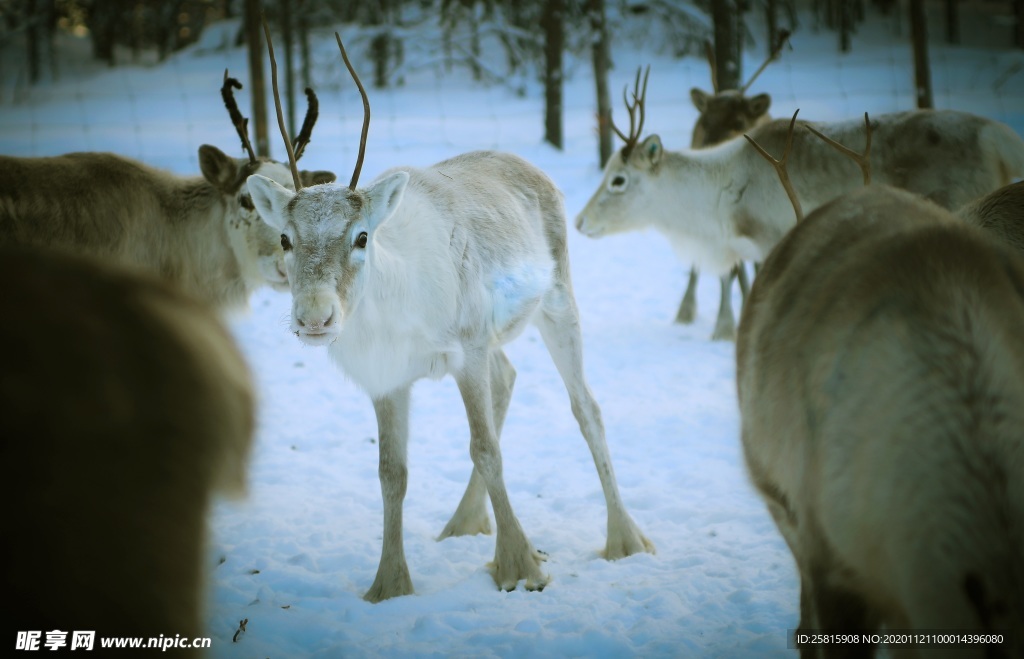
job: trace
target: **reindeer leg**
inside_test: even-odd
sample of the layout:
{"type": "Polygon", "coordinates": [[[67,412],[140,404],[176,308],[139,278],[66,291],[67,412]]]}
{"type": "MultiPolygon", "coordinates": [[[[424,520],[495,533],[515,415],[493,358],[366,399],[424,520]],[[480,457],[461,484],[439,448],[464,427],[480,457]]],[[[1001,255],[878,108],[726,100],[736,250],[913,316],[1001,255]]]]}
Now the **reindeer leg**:
{"type": "Polygon", "coordinates": [[[739,262],[734,268],[734,273],[739,283],[741,292],[742,300],[745,303],[749,293],[750,283],[744,262],[739,262]]]}
{"type": "Polygon", "coordinates": [[[455,377],[464,402],[470,427],[470,451],[476,471],[485,485],[494,511],[497,530],[495,558],[491,566],[492,575],[499,588],[513,591],[519,581],[525,579],[527,590],[541,590],[551,578],[542,573],[539,566],[544,559],[543,555],[536,551],[525,534],[513,511],[503,479],[501,453],[494,421],[490,368],[494,360],[485,346],[474,349],[467,349],[464,367],[455,377]]]}
{"type": "Polygon", "coordinates": [[[594,460],[606,500],[608,520],[608,537],[603,557],[613,560],[641,552],[654,552],[654,546],[643,534],[625,509],[616,481],[608,449],[600,410],[584,378],[582,354],[582,342],[577,308],[571,290],[571,285],[558,284],[545,296],[542,307],[535,320],[547,348],[561,376],[569,394],[572,409],[594,460]]]}
{"type": "MultiPolygon", "coordinates": [[[[478,470],[474,468],[469,483],[456,511],[439,536],[438,541],[453,536],[481,534],[491,534],[491,527],[486,505],[487,493],[484,481],[478,470]]],[[[500,437],[516,377],[516,371],[501,348],[492,350],[490,361],[490,372],[493,418],[496,433],[500,442],[500,437]]]]}
{"type": "Polygon", "coordinates": [[[384,507],[384,528],[382,553],[376,577],[370,589],[364,596],[365,600],[375,603],[389,598],[414,593],[404,552],[402,522],[402,508],[407,486],[407,452],[410,388],[406,387],[373,402],[379,428],[379,471],[384,507]]]}
{"type": "Polygon", "coordinates": [[[680,324],[689,324],[693,322],[696,317],[696,289],[699,278],[699,271],[695,266],[690,269],[687,287],[681,302],[674,322],[680,324]]]}
{"type": "Polygon", "coordinates": [[[735,340],[735,323],[731,301],[731,286],[734,271],[731,271],[720,278],[721,286],[720,306],[715,328],[712,336],[712,340],[735,340]]]}
{"type": "MultiPolygon", "coordinates": [[[[814,616],[815,630],[846,632],[854,631],[872,633],[878,630],[879,619],[863,597],[856,593],[834,586],[826,568],[812,567],[813,576],[810,580],[810,588],[805,588],[805,579],[801,578],[801,627],[808,624],[805,617],[809,613],[814,616]]],[[[829,645],[827,656],[841,658],[872,658],[876,655],[877,646],[865,643],[829,645]]],[[[818,648],[801,648],[801,657],[814,655],[804,650],[814,651],[818,648]]]]}

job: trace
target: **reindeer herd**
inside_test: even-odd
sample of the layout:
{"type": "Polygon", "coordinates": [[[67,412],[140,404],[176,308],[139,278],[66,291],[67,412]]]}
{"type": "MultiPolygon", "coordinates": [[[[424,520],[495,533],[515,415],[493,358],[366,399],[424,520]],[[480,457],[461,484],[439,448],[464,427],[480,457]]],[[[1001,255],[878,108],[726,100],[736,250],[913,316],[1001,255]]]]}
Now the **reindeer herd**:
{"type": "MultiPolygon", "coordinates": [[[[23,621],[81,614],[129,634],[200,629],[204,516],[215,491],[241,488],[253,430],[254,398],[247,368],[222,325],[221,314],[244,303],[263,284],[292,292],[291,333],[326,353],[369,396],[379,428],[379,473],[384,505],[382,558],[365,600],[376,602],[414,592],[403,543],[411,387],[422,378],[454,377],[469,421],[472,471],[463,497],[439,538],[491,532],[487,501],[495,513],[496,539],[491,573],[498,588],[542,590],[551,577],[515,514],[504,480],[499,440],[517,374],[502,347],[535,324],[563,381],[598,474],[607,507],[607,560],[655,550],[620,497],[598,405],[584,376],[580,322],[570,275],[566,216],[560,191],[542,171],[513,154],[477,150],[423,168],[397,166],[358,188],[370,103],[338,37],[340,54],[363,95],[365,116],[358,160],[349,186],[338,184],[332,172],[297,170],[316,118],[317,97],[309,90],[310,114],[294,143],[282,127],[289,163],[256,158],[232,93],[240,85],[225,73],[221,94],[249,158],[234,159],[209,144],[199,148],[201,177],[178,177],[113,154],[79,153],[50,158],[0,157],[0,229],[5,295],[27,321],[2,330],[16,353],[0,375],[0,422],[6,478],[25,493],[11,515],[26,522],[58,514],[69,498],[88,514],[76,534],[91,535],[95,570],[66,559],[68,538],[40,526],[40,543],[16,545],[25,560],[4,566],[6,593],[29,603],[23,621]],[[73,586],[64,598],[32,595],[42,575],[73,586]],[[160,534],[164,517],[181,527],[172,546],[160,534]],[[113,550],[139,555],[139,565],[110,562],[113,550]],[[138,477],[154,462],[167,466],[167,478],[138,477]],[[156,575],[149,590],[139,588],[140,564],[156,575]]],[[[679,255],[695,266],[676,321],[692,321],[697,268],[720,275],[723,293],[713,339],[736,339],[737,384],[745,465],[796,560],[801,582],[800,630],[943,629],[1007,632],[1006,656],[1024,656],[1024,189],[1024,141],[1004,124],[957,111],[914,111],[832,123],[770,120],[768,95],[746,98],[745,90],[690,94],[701,115],[690,149],[668,150],[656,134],[643,136],[647,76],[638,74],[627,107],[631,124],[594,194],[574,220],[577,231],[591,238],[651,226],[664,234],[679,255]],[[737,330],[728,293],[737,274],[746,297],[737,330]],[[761,264],[748,294],[743,262],[761,264]]],[[[802,657],[837,650],[804,645],[802,657]]]]}

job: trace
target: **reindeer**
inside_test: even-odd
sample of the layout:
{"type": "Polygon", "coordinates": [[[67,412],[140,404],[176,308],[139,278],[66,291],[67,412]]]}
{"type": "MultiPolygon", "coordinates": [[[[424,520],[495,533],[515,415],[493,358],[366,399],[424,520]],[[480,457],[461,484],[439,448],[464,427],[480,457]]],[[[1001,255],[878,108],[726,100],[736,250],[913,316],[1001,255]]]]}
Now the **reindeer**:
{"type": "MultiPolygon", "coordinates": [[[[743,140],[733,140],[705,150],[665,151],[657,134],[641,140],[641,130],[631,130],[624,148],[609,159],[601,185],[575,219],[577,230],[590,237],[652,226],[665,234],[680,255],[691,257],[699,267],[726,274],[739,260],[760,261],[794,224],[792,208],[770,172],[743,140]]],[[[871,119],[877,145],[869,156],[878,182],[913,191],[947,208],[957,208],[1010,182],[1012,177],[1024,174],[1024,141],[1004,124],[961,112],[924,110],[883,115],[871,119]]],[[[793,135],[793,160],[789,166],[798,198],[808,212],[856,186],[853,165],[802,128],[793,135]]],[[[857,121],[812,124],[801,122],[840,142],[860,149],[866,140],[857,121]]],[[[776,120],[750,130],[750,136],[777,153],[789,134],[786,120],[776,120]]],[[[636,100],[642,118],[643,98],[636,100]]]]}
{"type": "MultiPolygon", "coordinates": [[[[790,149],[779,161],[770,157],[794,205],[799,224],[768,255],[744,308],[737,343],[737,383],[742,419],[742,439],[748,472],[795,557],[801,578],[800,632],[876,632],[880,627],[1007,634],[1005,643],[928,650],[941,656],[1024,656],[1024,488],[1019,477],[1024,470],[1024,343],[1017,338],[1024,315],[1024,258],[939,207],[908,192],[882,185],[846,194],[818,209],[804,220],[786,168],[790,149]]],[[[850,649],[804,644],[801,656],[841,654],[850,649]]],[[[859,159],[866,185],[871,182],[870,131],[864,156],[859,159]]],[[[849,655],[873,656],[875,646],[863,645],[849,655]]]]}
{"type": "Polygon", "coordinates": [[[369,101],[336,33],[342,57],[363,94],[365,115],[360,152],[350,185],[295,186],[294,192],[259,174],[249,178],[248,187],[261,216],[281,233],[293,299],[291,328],[304,344],[326,346],[331,357],[371,398],[379,426],[380,476],[384,505],[383,549],[378,572],[364,599],[374,602],[414,592],[403,550],[402,505],[406,490],[410,388],[417,379],[453,376],[462,395],[470,428],[470,449],[474,470],[461,502],[440,537],[490,532],[484,494],[489,495],[497,526],[495,558],[490,568],[497,586],[510,591],[523,579],[528,590],[541,590],[551,578],[540,570],[543,555],[534,549],[513,511],[504,482],[499,440],[516,373],[501,347],[533,323],[537,326],[569,393],[571,407],[594,459],[607,502],[608,534],[604,557],[612,559],[655,550],[626,511],[619,492],[606,443],[600,411],[583,376],[582,343],[570,275],[562,197],[552,182],[539,170],[514,155],[486,151],[467,153],[426,168],[400,167],[384,172],[366,188],[356,189],[369,121],[369,101]]]}
{"type": "Polygon", "coordinates": [[[1024,180],[999,189],[980,199],[968,204],[957,211],[957,216],[968,223],[988,231],[999,240],[1024,254],[1024,180]]]}
{"type": "MultiPolygon", "coordinates": [[[[200,177],[180,177],[114,154],[89,152],[42,158],[0,157],[0,244],[64,248],[153,272],[173,281],[191,294],[223,310],[245,307],[253,290],[267,284],[279,290],[288,290],[279,235],[258,219],[243,183],[254,172],[288,184],[288,168],[271,160],[256,157],[246,134],[247,120],[241,117],[231,91],[242,86],[225,71],[222,94],[249,159],[233,159],[212,145],[199,146],[200,177]]],[[[296,143],[300,156],[310,139],[317,112],[316,96],[307,88],[310,109],[296,143]]],[[[333,172],[303,172],[303,179],[310,184],[334,181],[333,172]]]]}
{"type": "Polygon", "coordinates": [[[105,636],[159,637],[162,650],[176,650],[177,635],[189,641],[203,634],[203,566],[206,562],[206,518],[214,493],[241,495],[254,427],[254,398],[249,371],[229,333],[206,306],[157,278],[84,257],[46,248],[0,247],[0,298],[23,319],[0,324],[0,342],[9,347],[0,370],[0,436],[2,480],[11,496],[4,497],[5,550],[2,591],[11,604],[4,615],[9,631],[92,629],[105,636]]]}
{"type": "MultiPolygon", "coordinates": [[[[1005,654],[987,654],[983,645],[928,650],[927,656],[1024,656],[1024,433],[1024,345],[1019,338],[1024,316],[1024,259],[921,197],[887,186],[873,186],[843,196],[812,213],[783,238],[764,262],[742,313],[737,342],[737,375],[744,453],[750,475],[796,559],[801,580],[800,630],[873,631],[880,627],[1006,633],[1005,654]]],[[[814,657],[817,647],[804,646],[800,656],[814,657]]]]}
{"type": "MultiPolygon", "coordinates": [[[[746,83],[739,90],[719,89],[716,60],[710,40],[705,42],[705,53],[711,72],[713,94],[709,94],[695,87],[691,89],[691,99],[699,115],[693,131],[690,148],[697,149],[713,146],[737,137],[757,126],[766,123],[771,119],[768,113],[771,101],[770,95],[763,93],[749,98],[745,96],[747,90],[771,62],[775,60],[791,34],[782,29],[770,54],[746,83]]],[[[732,279],[738,279],[744,300],[749,290],[749,282],[743,263],[738,263],[726,277],[720,278],[721,286],[719,310],[712,340],[733,340],[735,333],[735,320],[732,312],[731,297],[732,279]]],[[[676,323],[687,324],[692,323],[696,316],[696,289],[699,278],[699,269],[691,267],[686,288],[675,319],[676,323]]]]}

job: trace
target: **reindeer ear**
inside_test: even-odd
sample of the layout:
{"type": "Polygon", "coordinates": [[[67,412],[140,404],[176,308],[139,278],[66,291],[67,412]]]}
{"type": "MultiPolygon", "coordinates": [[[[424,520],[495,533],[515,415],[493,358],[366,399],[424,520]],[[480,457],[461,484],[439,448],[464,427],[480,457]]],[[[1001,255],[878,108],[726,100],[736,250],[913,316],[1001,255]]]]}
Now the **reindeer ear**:
{"type": "Polygon", "coordinates": [[[371,232],[377,228],[393,215],[402,201],[406,187],[409,181],[409,173],[399,170],[373,183],[365,193],[368,198],[368,211],[366,217],[371,232]]]}
{"type": "Polygon", "coordinates": [[[336,176],[333,172],[320,170],[316,171],[301,170],[300,173],[300,179],[304,187],[321,184],[335,182],[336,176]]]}
{"type": "Polygon", "coordinates": [[[279,230],[283,230],[284,222],[284,208],[296,193],[282,186],[273,180],[263,176],[254,174],[247,178],[247,187],[257,212],[266,223],[279,230]]]}
{"type": "Polygon", "coordinates": [[[205,179],[212,184],[220,191],[225,194],[234,194],[237,190],[233,189],[238,173],[238,165],[236,161],[212,145],[203,145],[198,149],[200,168],[205,179]]]}
{"type": "Polygon", "coordinates": [[[697,88],[691,88],[690,93],[693,104],[700,113],[704,113],[707,107],[707,103],[710,98],[708,94],[697,88]]]}
{"type": "Polygon", "coordinates": [[[770,95],[765,93],[766,94],[760,94],[751,98],[747,99],[747,114],[752,118],[757,118],[767,113],[770,107],[771,100],[770,95]]]}
{"type": "Polygon", "coordinates": [[[663,150],[662,143],[658,135],[651,135],[643,141],[639,148],[639,155],[652,167],[657,165],[660,161],[663,150]]]}

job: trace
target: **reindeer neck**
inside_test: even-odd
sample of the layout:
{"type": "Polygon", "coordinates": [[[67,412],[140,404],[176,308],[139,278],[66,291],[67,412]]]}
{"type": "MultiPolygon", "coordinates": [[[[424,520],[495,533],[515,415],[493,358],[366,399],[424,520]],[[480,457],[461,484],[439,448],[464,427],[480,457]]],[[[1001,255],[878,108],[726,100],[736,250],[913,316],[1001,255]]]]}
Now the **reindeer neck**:
{"type": "Polygon", "coordinates": [[[170,219],[165,247],[158,256],[164,274],[178,282],[191,294],[219,308],[244,306],[249,292],[242,276],[242,267],[232,246],[228,228],[229,203],[217,189],[202,177],[181,178],[170,186],[163,199],[170,219]]]}

